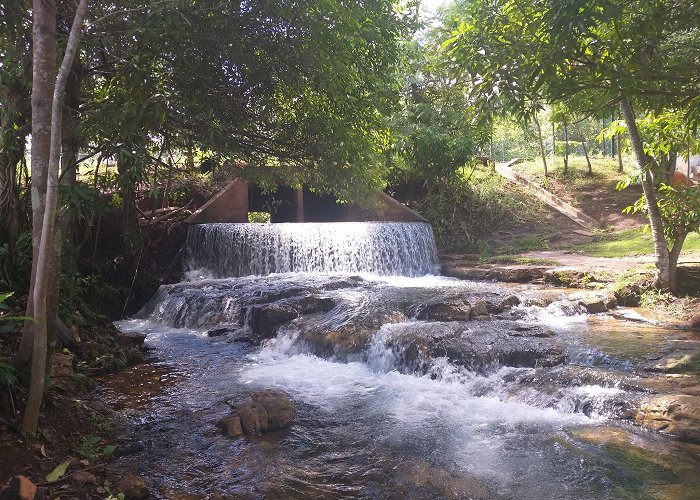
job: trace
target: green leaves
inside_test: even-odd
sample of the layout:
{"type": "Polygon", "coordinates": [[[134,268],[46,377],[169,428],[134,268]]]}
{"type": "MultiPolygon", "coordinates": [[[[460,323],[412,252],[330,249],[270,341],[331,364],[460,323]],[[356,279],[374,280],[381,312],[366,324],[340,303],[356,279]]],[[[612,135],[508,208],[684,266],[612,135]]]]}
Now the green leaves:
{"type": "MultiPolygon", "coordinates": [[[[100,36],[88,39],[87,65],[98,69],[90,78],[85,117],[85,133],[98,148],[115,155],[124,144],[141,158],[153,155],[152,144],[167,136],[169,149],[176,153],[192,147],[247,166],[245,176],[254,181],[281,180],[289,184],[305,184],[346,197],[370,193],[381,185],[384,152],[388,144],[385,118],[397,103],[399,86],[396,77],[400,38],[407,32],[408,24],[395,10],[391,0],[357,2],[286,0],[275,2],[227,2],[215,4],[177,0],[163,4],[130,0],[118,7],[126,13],[109,17],[100,36]],[[140,139],[147,144],[134,150],[140,139]]],[[[144,166],[135,161],[128,169],[137,174],[144,166]]],[[[109,13],[115,8],[107,4],[95,7],[109,13]]],[[[130,183],[139,175],[126,178],[130,183]]]]}
{"type": "Polygon", "coordinates": [[[110,455],[115,451],[116,447],[113,445],[102,446],[102,437],[98,436],[88,435],[83,440],[80,446],[76,450],[77,453],[86,458],[92,460],[102,458],[110,455]]]}
{"type": "Polygon", "coordinates": [[[47,483],[53,483],[61,479],[65,474],[70,464],[70,460],[66,460],[53,469],[53,471],[46,476],[45,479],[47,483]]]}

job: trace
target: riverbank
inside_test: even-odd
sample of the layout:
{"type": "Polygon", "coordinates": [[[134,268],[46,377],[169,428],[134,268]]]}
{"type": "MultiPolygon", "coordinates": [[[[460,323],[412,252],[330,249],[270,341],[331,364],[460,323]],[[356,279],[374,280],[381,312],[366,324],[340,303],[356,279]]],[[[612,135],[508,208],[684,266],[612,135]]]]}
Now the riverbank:
{"type": "MultiPolygon", "coordinates": [[[[655,317],[655,321],[672,325],[684,324],[689,326],[700,310],[700,298],[698,294],[700,263],[693,253],[680,261],[678,273],[680,294],[676,296],[659,292],[649,285],[653,274],[653,257],[647,256],[612,258],[591,256],[567,251],[547,250],[483,259],[473,254],[441,254],[441,271],[443,275],[460,279],[491,280],[516,283],[537,283],[560,287],[577,288],[594,291],[593,297],[599,297],[601,301],[607,301],[609,307],[628,306],[645,308],[655,317]]],[[[593,312],[603,312],[600,307],[593,312]]]]}
{"type": "MultiPolygon", "coordinates": [[[[124,475],[107,472],[106,467],[112,461],[134,451],[124,446],[117,447],[115,428],[120,418],[111,407],[97,398],[100,377],[108,376],[144,361],[143,335],[123,335],[111,323],[93,323],[70,330],[71,345],[52,354],[50,384],[45,393],[40,426],[36,433],[20,434],[21,411],[25,406],[26,390],[16,381],[8,379],[6,388],[0,394],[0,490],[7,480],[9,491],[15,485],[25,492],[37,487],[36,498],[107,498],[124,475]],[[12,477],[22,477],[21,481],[12,482],[12,477]]],[[[11,335],[5,341],[13,345],[18,339],[11,335]]],[[[6,491],[7,498],[22,498],[6,491]]]]}

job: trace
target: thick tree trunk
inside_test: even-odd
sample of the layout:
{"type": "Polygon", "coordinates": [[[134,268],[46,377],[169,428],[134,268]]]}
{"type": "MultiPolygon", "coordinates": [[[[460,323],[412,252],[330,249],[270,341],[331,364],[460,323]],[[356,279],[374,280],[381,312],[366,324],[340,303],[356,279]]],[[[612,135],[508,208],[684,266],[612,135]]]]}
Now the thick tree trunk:
{"type": "MultiPolygon", "coordinates": [[[[32,96],[31,187],[32,217],[32,266],[30,282],[34,284],[39,251],[45,203],[47,173],[51,139],[51,113],[55,76],[56,44],[56,9],[54,0],[33,0],[33,57],[32,80],[32,96]]],[[[34,322],[26,321],[24,327],[19,349],[15,361],[16,367],[24,372],[33,356],[34,322]]],[[[26,316],[34,317],[33,292],[31,288],[28,298],[26,316]]]]}
{"type": "MultiPolygon", "coordinates": [[[[69,72],[77,50],[84,18],[87,8],[87,0],[81,0],[76,13],[67,44],[65,54],[53,88],[50,127],[50,149],[46,173],[46,194],[38,256],[34,280],[31,287],[33,299],[33,311],[36,324],[34,330],[31,379],[27,403],[22,423],[22,431],[33,432],[37,429],[40,409],[45,385],[47,345],[47,329],[49,324],[47,298],[48,288],[51,282],[52,262],[56,249],[54,227],[56,221],[58,190],[58,174],[61,146],[61,130],[63,107],[63,96],[69,72]]],[[[40,16],[44,9],[52,10],[55,17],[55,5],[50,1],[35,0],[34,5],[35,16],[38,8],[40,16]]]]}
{"type": "Polygon", "coordinates": [[[653,180],[652,169],[653,161],[645,152],[629,99],[621,94],[620,99],[621,112],[627,126],[631,146],[638,168],[642,173],[642,186],[646,202],[655,252],[657,272],[656,279],[657,286],[663,289],[674,291],[671,282],[671,268],[668,248],[664,237],[663,224],[656,196],[656,187],[653,180]]]}
{"type": "Polygon", "coordinates": [[[673,242],[673,246],[669,254],[670,278],[669,277],[670,286],[671,290],[675,291],[678,289],[677,270],[678,260],[684,243],[687,236],[687,234],[678,234],[673,242]]]}
{"type": "Polygon", "coordinates": [[[538,135],[538,139],[541,157],[543,162],[544,174],[546,177],[548,174],[548,170],[545,150],[542,135],[541,127],[538,119],[535,113],[534,117],[534,121],[536,125],[538,135]]]}

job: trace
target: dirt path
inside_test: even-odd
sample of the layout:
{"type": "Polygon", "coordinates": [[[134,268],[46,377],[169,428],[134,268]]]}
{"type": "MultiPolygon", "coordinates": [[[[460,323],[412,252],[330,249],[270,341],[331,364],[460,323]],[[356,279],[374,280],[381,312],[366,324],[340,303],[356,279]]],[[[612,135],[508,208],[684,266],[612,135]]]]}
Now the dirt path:
{"type": "Polygon", "coordinates": [[[532,258],[545,259],[560,263],[563,266],[584,269],[601,270],[614,273],[621,273],[630,269],[644,265],[654,263],[654,257],[649,255],[642,256],[614,258],[600,257],[596,257],[575,253],[565,250],[547,250],[545,251],[534,251],[521,254],[522,257],[532,258]]]}

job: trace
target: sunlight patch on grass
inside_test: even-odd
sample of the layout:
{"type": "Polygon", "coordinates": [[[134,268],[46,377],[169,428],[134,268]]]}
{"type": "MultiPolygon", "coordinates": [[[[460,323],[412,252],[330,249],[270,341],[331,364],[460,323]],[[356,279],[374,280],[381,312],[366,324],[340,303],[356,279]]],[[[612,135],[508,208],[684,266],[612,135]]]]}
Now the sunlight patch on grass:
{"type": "MultiPolygon", "coordinates": [[[[597,237],[595,241],[577,246],[571,250],[597,257],[609,257],[616,258],[630,256],[650,255],[654,253],[651,234],[637,229],[629,229],[631,230],[621,231],[616,233],[606,234],[597,237]]],[[[683,248],[682,255],[695,254],[700,254],[700,235],[693,233],[687,237],[683,248]]]]}

